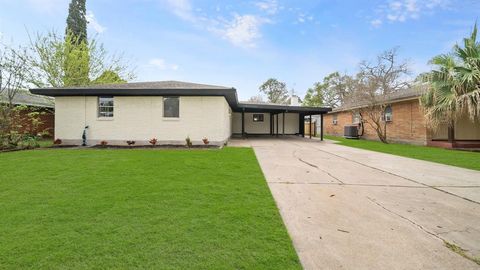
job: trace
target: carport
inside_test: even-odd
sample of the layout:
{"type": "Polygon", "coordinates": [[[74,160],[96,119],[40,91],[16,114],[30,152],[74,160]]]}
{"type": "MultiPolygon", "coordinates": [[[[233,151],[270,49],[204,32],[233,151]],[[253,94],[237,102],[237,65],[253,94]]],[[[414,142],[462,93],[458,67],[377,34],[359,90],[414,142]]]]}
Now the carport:
{"type": "MultiPolygon", "coordinates": [[[[310,107],[269,104],[239,103],[233,111],[232,122],[232,133],[244,137],[248,135],[265,135],[274,136],[297,135],[305,137],[305,126],[304,128],[305,119],[312,121],[312,115],[320,115],[320,124],[321,126],[320,139],[323,140],[323,115],[331,111],[331,108],[323,107],[310,107]]],[[[311,132],[309,136],[311,139],[311,132]]]]}

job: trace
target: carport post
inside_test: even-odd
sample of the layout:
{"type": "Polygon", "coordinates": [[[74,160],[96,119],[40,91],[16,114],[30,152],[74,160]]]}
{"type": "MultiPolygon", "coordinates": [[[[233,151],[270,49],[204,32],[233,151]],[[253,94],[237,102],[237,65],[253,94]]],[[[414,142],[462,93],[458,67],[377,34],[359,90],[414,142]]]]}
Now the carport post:
{"type": "Polygon", "coordinates": [[[299,131],[303,138],[304,136],[305,138],[305,124],[304,115],[299,113],[299,131]]]}
{"type": "Polygon", "coordinates": [[[270,135],[274,134],[273,133],[273,129],[272,127],[273,117],[271,111],[269,114],[269,118],[270,122],[269,120],[270,135]]]}
{"type": "Polygon", "coordinates": [[[309,123],[310,121],[309,126],[309,137],[311,140],[312,137],[312,133],[311,135],[312,131],[311,133],[312,118],[312,116],[310,113],[309,118],[309,123]]]}
{"type": "Polygon", "coordinates": [[[278,116],[278,112],[276,115],[276,135],[278,138],[279,130],[279,126],[278,128],[279,123],[278,116]]]}
{"type": "Polygon", "coordinates": [[[319,116],[321,116],[321,124],[320,122],[321,126],[320,135],[321,141],[323,141],[324,132],[323,127],[324,129],[323,121],[324,123],[324,117],[323,113],[319,116]]]}
{"type": "Polygon", "coordinates": [[[244,110],[242,110],[242,138],[245,137],[245,121],[244,117],[245,118],[244,114],[244,110]]]}
{"type": "Polygon", "coordinates": [[[283,112],[282,117],[283,118],[282,121],[282,134],[284,137],[285,133],[285,112],[283,112]]]}

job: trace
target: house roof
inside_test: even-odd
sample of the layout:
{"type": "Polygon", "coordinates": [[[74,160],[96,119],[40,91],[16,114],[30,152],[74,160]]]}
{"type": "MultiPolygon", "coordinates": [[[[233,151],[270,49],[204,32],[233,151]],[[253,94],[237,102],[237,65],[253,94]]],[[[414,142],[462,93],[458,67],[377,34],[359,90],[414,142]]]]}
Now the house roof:
{"type": "Polygon", "coordinates": [[[51,88],[42,88],[45,89],[53,89],[62,90],[60,89],[69,90],[102,90],[108,89],[117,90],[123,90],[127,89],[132,90],[141,90],[148,89],[152,90],[169,89],[195,89],[199,90],[212,89],[219,89],[217,90],[226,89],[233,89],[233,87],[228,87],[202,84],[186,82],[176,81],[169,81],[140,82],[125,83],[115,84],[104,84],[94,85],[75,87],[51,88]]]}
{"type": "Polygon", "coordinates": [[[307,114],[318,114],[325,113],[331,110],[330,108],[318,107],[303,107],[274,104],[257,104],[241,103],[238,101],[236,89],[232,87],[228,87],[193,83],[176,81],[160,81],[158,82],[143,82],[116,84],[95,85],[80,87],[46,88],[42,88],[30,89],[31,93],[48,96],[96,96],[103,95],[126,96],[224,96],[226,100],[232,109],[237,112],[245,111],[246,112],[290,112],[295,112],[307,114]]]}
{"type": "MultiPolygon", "coordinates": [[[[47,96],[37,95],[32,94],[26,90],[18,90],[14,97],[13,102],[16,105],[25,105],[30,106],[50,108],[54,108],[54,99],[50,97],[47,96]]],[[[8,98],[7,97],[7,91],[2,91],[2,93],[0,93],[0,102],[7,102],[8,98]]]]}
{"type": "MultiPolygon", "coordinates": [[[[409,100],[417,99],[423,94],[424,90],[420,88],[413,87],[405,90],[399,91],[393,93],[387,97],[385,99],[383,103],[394,103],[409,100]]],[[[361,101],[351,102],[343,105],[339,107],[333,109],[332,112],[338,112],[351,110],[360,108],[364,107],[368,105],[368,101],[363,101],[359,100],[361,101]]]]}

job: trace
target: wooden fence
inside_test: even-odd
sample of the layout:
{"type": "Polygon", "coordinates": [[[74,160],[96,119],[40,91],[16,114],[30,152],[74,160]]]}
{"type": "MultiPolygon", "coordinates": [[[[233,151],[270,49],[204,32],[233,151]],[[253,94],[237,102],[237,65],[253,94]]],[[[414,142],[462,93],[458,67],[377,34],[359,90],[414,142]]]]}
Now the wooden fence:
{"type": "Polygon", "coordinates": [[[310,133],[312,137],[313,137],[317,135],[316,129],[317,130],[316,126],[317,124],[314,120],[313,123],[307,122],[305,122],[304,127],[305,132],[305,136],[310,136],[310,133]]]}

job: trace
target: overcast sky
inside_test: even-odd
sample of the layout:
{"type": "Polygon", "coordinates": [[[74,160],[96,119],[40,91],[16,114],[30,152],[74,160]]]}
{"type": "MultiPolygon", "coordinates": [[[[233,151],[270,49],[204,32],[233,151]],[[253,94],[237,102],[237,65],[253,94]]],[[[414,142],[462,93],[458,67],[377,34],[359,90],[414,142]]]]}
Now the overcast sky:
{"type": "MultiPolygon", "coordinates": [[[[320,1],[308,0],[211,1],[177,0],[87,0],[90,36],[96,35],[109,51],[124,54],[136,67],[137,81],[178,80],[236,87],[242,101],[258,93],[258,86],[268,78],[273,77],[286,82],[301,97],[312,84],[333,71],[354,72],[360,60],[373,58],[382,51],[399,46],[401,58],[409,59],[414,74],[428,69],[427,61],[434,55],[447,52],[451,46],[469,34],[474,23],[480,14],[480,0],[397,0],[393,1],[357,0],[320,1]]],[[[69,0],[0,0],[0,38],[5,42],[26,43],[28,39],[27,32],[47,31],[54,28],[63,33],[68,9],[69,0]]]]}

